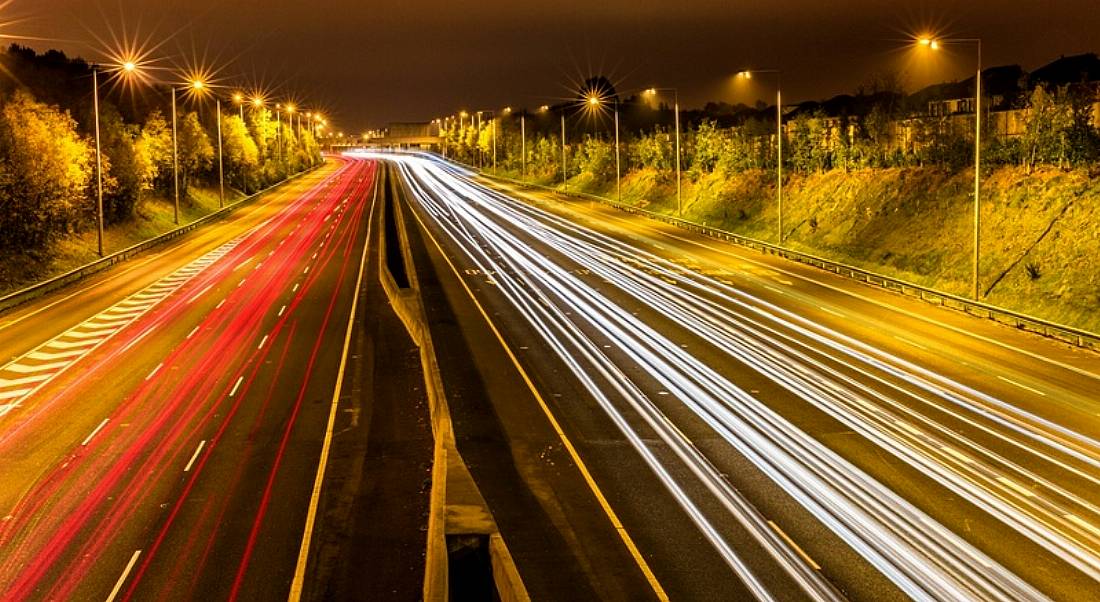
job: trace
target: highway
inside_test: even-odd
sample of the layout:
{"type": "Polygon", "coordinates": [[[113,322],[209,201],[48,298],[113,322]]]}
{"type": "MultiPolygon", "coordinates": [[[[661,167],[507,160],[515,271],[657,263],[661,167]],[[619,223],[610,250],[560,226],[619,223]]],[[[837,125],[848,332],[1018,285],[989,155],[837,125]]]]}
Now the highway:
{"type": "Polygon", "coordinates": [[[71,287],[22,306],[0,318],[0,591],[4,600],[286,599],[299,567],[304,535],[317,516],[317,472],[329,435],[365,264],[373,205],[375,162],[332,158],[321,167],[281,187],[221,221],[71,287]]]}
{"type": "Polygon", "coordinates": [[[491,507],[534,598],[661,599],[1097,599],[1100,592],[1100,371],[1094,354],[673,228],[594,203],[493,184],[450,164],[420,156],[383,155],[404,181],[402,207],[432,324],[453,409],[458,446],[491,507]]]}

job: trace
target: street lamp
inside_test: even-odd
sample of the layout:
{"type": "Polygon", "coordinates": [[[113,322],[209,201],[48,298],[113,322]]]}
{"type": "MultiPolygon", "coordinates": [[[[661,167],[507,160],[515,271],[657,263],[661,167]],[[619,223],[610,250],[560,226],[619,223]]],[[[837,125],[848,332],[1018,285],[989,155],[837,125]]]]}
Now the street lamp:
{"type": "Polygon", "coordinates": [[[671,91],[674,95],[674,112],[675,134],[675,158],[677,190],[677,215],[682,217],[682,192],[681,175],[680,112],[678,100],[678,90],[675,88],[654,88],[652,87],[644,91],[644,94],[650,96],[656,96],[658,92],[665,91],[671,91]]]}
{"type": "MultiPolygon", "coordinates": [[[[616,176],[616,186],[617,202],[621,202],[621,170],[620,147],[619,114],[619,99],[616,93],[614,100],[614,118],[615,140],[616,176]]],[[[601,97],[593,93],[588,96],[588,104],[592,107],[600,107],[605,102],[601,97]]]]}
{"type": "Polygon", "coordinates": [[[917,39],[918,46],[925,47],[931,50],[938,50],[945,44],[974,44],[977,48],[977,67],[975,81],[975,129],[973,215],[973,247],[972,270],[972,299],[979,300],[980,295],[980,280],[979,276],[980,258],[980,227],[981,223],[980,206],[981,129],[981,97],[982,59],[981,38],[960,38],[939,40],[928,36],[917,39]]]}
{"type": "MultiPolygon", "coordinates": [[[[104,246],[103,242],[104,232],[103,197],[102,150],[101,151],[98,81],[98,65],[92,65],[94,126],[96,150],[97,203],[96,208],[97,232],[97,250],[100,257],[104,257],[104,246]]],[[[127,60],[109,69],[119,76],[128,77],[136,72],[138,68],[137,64],[131,60],[127,60]]]]}
{"type": "Polygon", "coordinates": [[[784,240],[783,228],[782,181],[782,144],[783,136],[782,113],[781,78],[781,71],[776,69],[767,69],[763,70],[741,71],[737,75],[740,79],[751,80],[754,74],[774,74],[776,78],[776,95],[777,173],[777,236],[778,244],[782,244],[784,240]]]}

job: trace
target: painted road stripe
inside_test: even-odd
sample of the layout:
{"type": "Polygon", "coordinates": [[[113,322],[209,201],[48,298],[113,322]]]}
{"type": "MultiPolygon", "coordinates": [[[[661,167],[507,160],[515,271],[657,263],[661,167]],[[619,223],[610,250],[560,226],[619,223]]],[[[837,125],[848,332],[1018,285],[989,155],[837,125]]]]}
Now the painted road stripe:
{"type": "Polygon", "coordinates": [[[198,445],[196,449],[184,469],[184,472],[189,472],[205,445],[206,441],[202,440],[198,445]]]}
{"type": "Polygon", "coordinates": [[[808,564],[815,570],[820,571],[821,567],[775,523],[769,519],[767,522],[786,543],[808,564]]]}
{"type": "Polygon", "coordinates": [[[42,374],[14,379],[4,379],[0,378],[0,388],[5,388],[40,382],[50,378],[51,374],[42,374]]]}
{"type": "Polygon", "coordinates": [[[144,380],[147,381],[154,377],[159,371],[163,365],[163,362],[161,362],[146,376],[144,380]]]}
{"type": "Polygon", "coordinates": [[[824,306],[819,305],[816,307],[822,311],[826,312],[835,316],[843,318],[847,317],[842,313],[831,309],[824,306]]]}
{"type": "Polygon", "coordinates": [[[115,329],[101,329],[87,332],[69,331],[62,336],[79,339],[88,339],[97,337],[102,338],[115,332],[115,329]]]}
{"type": "Polygon", "coordinates": [[[6,391],[0,392],[0,399],[12,399],[21,397],[29,393],[33,389],[15,389],[17,390],[6,391]]]}
{"type": "Polygon", "coordinates": [[[229,397],[233,397],[236,393],[243,380],[243,375],[239,376],[230,393],[229,392],[229,397]]]}
{"type": "Polygon", "coordinates": [[[1030,490],[1010,479],[1004,476],[1000,476],[995,479],[1002,484],[1010,488],[1027,497],[1034,497],[1035,494],[1030,490]]]}
{"type": "Polygon", "coordinates": [[[266,343],[268,339],[268,335],[264,335],[257,348],[258,349],[262,349],[265,343],[266,343]]]}
{"type": "Polygon", "coordinates": [[[68,350],[83,347],[87,347],[92,346],[100,342],[102,339],[96,340],[69,341],[53,340],[44,347],[57,349],[68,350]]]}
{"type": "Polygon", "coordinates": [[[298,291],[300,285],[297,283],[293,286],[292,292],[297,292],[297,289],[298,291]]]}
{"type": "Polygon", "coordinates": [[[218,309],[222,307],[222,306],[226,301],[227,300],[223,298],[217,305],[214,309],[218,309]]]}
{"type": "Polygon", "coordinates": [[[105,418],[85,439],[81,444],[82,447],[87,446],[94,436],[99,433],[102,428],[109,422],[109,418],[105,418]]]}
{"type": "Polygon", "coordinates": [[[1077,516],[1072,514],[1067,514],[1062,517],[1071,522],[1088,531],[1096,537],[1100,537],[1100,529],[1089,523],[1077,516]]]}
{"type": "Polygon", "coordinates": [[[210,290],[214,286],[211,284],[206,287],[194,295],[189,299],[187,303],[189,304],[195,301],[204,294],[210,290]]]}
{"type": "Polygon", "coordinates": [[[106,602],[113,602],[118,595],[129,574],[132,570],[138,559],[142,551],[139,549],[134,552],[121,575],[107,598],[106,602]]]}
{"type": "Polygon", "coordinates": [[[997,374],[997,378],[1003,381],[1038,395],[1042,396],[1046,396],[1046,393],[1037,389],[1028,386],[1011,379],[1005,377],[997,374]]]}
{"type": "Polygon", "coordinates": [[[280,309],[277,315],[280,317],[282,316],[286,309],[286,305],[283,305],[280,309]]]}
{"type": "Polygon", "coordinates": [[[33,365],[13,364],[6,366],[4,370],[22,374],[30,374],[35,372],[39,372],[53,370],[67,365],[69,362],[61,361],[63,362],[57,362],[33,365]]]}
{"type": "Polygon", "coordinates": [[[185,338],[188,339],[192,338],[193,335],[199,330],[201,325],[197,326],[196,325],[185,338]]]}
{"type": "Polygon", "coordinates": [[[125,346],[122,350],[123,352],[127,351],[152,332],[153,328],[150,328],[137,337],[125,346]]]}
{"type": "Polygon", "coordinates": [[[67,351],[55,353],[50,353],[38,351],[29,353],[26,357],[33,360],[43,360],[45,361],[72,357],[80,355],[85,352],[82,350],[74,350],[70,351],[67,351]]]}

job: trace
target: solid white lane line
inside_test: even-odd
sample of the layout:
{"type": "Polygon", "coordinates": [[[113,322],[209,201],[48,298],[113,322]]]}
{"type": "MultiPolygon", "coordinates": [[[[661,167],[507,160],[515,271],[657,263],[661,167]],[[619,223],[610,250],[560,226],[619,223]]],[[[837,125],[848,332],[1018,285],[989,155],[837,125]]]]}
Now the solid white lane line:
{"type": "Polygon", "coordinates": [[[184,469],[184,472],[189,472],[205,445],[206,441],[202,440],[198,445],[196,449],[184,469]]]}
{"type": "MultiPolygon", "coordinates": [[[[353,292],[351,307],[345,333],[341,358],[334,387],[326,429],[308,510],[295,571],[288,598],[288,602],[298,602],[301,598],[304,586],[306,567],[326,468],[334,430],[336,417],[353,330],[371,238],[371,228],[372,220],[368,220],[364,244],[356,282],[353,292]]],[[[378,192],[376,185],[368,212],[368,216],[373,214],[378,192]]]]}
{"type": "Polygon", "coordinates": [[[88,444],[94,437],[108,422],[110,418],[105,418],[83,441],[81,444],[82,447],[87,446],[88,444]]]}
{"type": "Polygon", "coordinates": [[[196,325],[189,333],[185,338],[188,339],[192,338],[192,337],[200,328],[200,326],[196,325]]]}
{"type": "Polygon", "coordinates": [[[228,397],[233,397],[236,393],[243,380],[243,375],[239,376],[230,393],[228,397]]]}
{"type": "Polygon", "coordinates": [[[286,309],[286,305],[283,305],[280,309],[277,315],[280,317],[282,316],[286,309]]]}
{"type": "Polygon", "coordinates": [[[259,344],[257,348],[258,349],[262,349],[264,345],[267,341],[269,337],[270,336],[265,334],[259,344]]]}
{"type": "Polygon", "coordinates": [[[187,302],[189,304],[195,301],[204,294],[210,290],[214,286],[211,284],[206,287],[191,297],[187,302]]]}
{"type": "Polygon", "coordinates": [[[113,602],[119,593],[125,581],[132,570],[142,551],[139,549],[134,552],[121,575],[107,598],[106,602],[113,602]]]}
{"type": "Polygon", "coordinates": [[[1046,393],[1042,391],[1028,386],[1011,379],[1005,377],[997,374],[997,378],[1003,381],[1038,395],[1042,396],[1046,396],[1046,393]]]}
{"type": "Polygon", "coordinates": [[[162,362],[156,366],[145,378],[144,380],[147,381],[157,374],[163,365],[163,362],[162,362]]]}

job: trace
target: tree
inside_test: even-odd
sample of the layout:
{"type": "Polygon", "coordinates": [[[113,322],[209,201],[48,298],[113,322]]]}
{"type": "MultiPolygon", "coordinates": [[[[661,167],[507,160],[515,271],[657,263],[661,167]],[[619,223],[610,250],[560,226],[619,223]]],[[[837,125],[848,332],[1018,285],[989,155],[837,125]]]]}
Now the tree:
{"type": "Polygon", "coordinates": [[[222,123],[223,151],[225,159],[226,175],[228,182],[237,184],[246,192],[250,190],[249,181],[249,175],[259,166],[259,150],[242,119],[236,115],[227,116],[223,114],[222,123]]]}
{"type": "Polygon", "coordinates": [[[214,158],[214,149],[209,137],[201,126],[196,113],[188,112],[180,119],[177,126],[178,148],[178,157],[180,173],[180,185],[181,193],[186,194],[191,181],[203,172],[211,168],[214,158]]]}
{"type": "Polygon", "coordinates": [[[18,91],[0,108],[0,249],[41,249],[53,239],[65,231],[74,229],[80,221],[93,214],[87,193],[93,181],[93,167],[94,151],[91,145],[77,134],[76,123],[69,114],[36,101],[29,93],[18,91]]]}
{"type": "Polygon", "coordinates": [[[155,189],[164,194],[170,194],[173,186],[173,151],[171,131],[167,122],[159,111],[155,110],[146,117],[137,144],[137,151],[145,168],[142,180],[146,190],[155,189]]]}
{"type": "Polygon", "coordinates": [[[104,168],[104,218],[106,223],[117,223],[131,217],[143,189],[143,182],[147,168],[142,157],[136,147],[136,139],[140,134],[140,130],[135,126],[124,123],[121,115],[112,104],[101,104],[100,117],[100,137],[102,154],[105,161],[104,168]]]}

